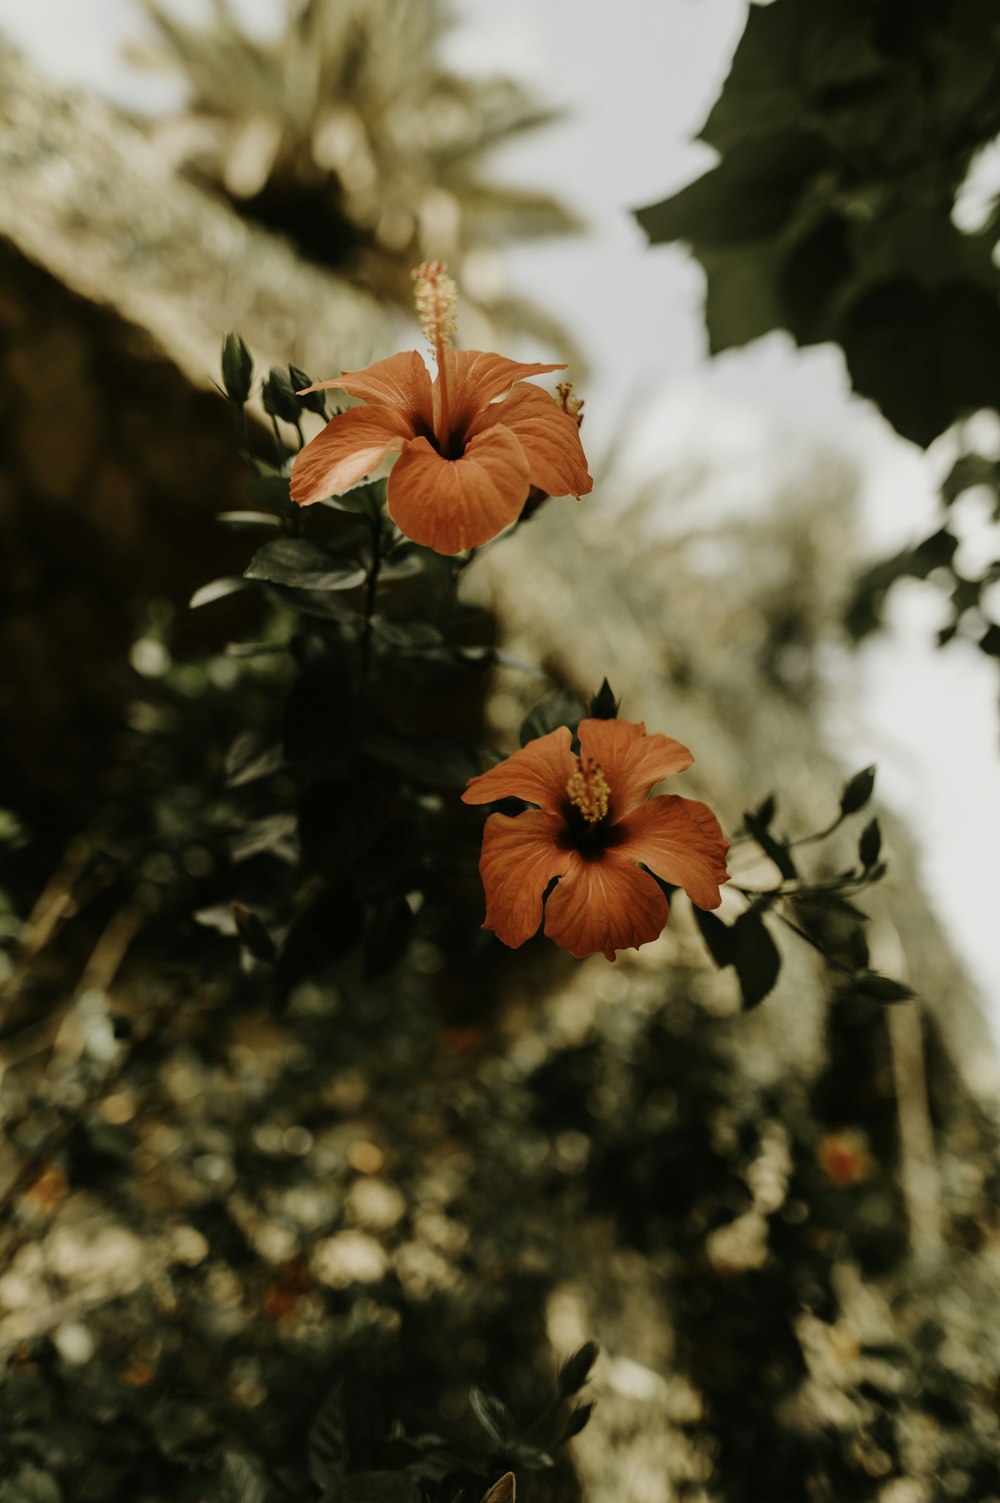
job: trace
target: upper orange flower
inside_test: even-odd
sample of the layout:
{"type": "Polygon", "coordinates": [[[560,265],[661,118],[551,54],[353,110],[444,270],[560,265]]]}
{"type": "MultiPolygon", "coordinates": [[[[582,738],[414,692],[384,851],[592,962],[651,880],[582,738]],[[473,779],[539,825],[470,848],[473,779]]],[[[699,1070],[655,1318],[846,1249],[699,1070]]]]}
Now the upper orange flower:
{"type": "Polygon", "coordinates": [[[537,931],[544,915],[544,933],[579,958],[600,951],[613,961],[616,949],[637,947],[658,937],[669,915],[665,895],[651,874],[683,888],[697,906],[711,910],[721,903],[720,885],[728,880],[725,839],[714,815],[703,803],[672,795],[648,798],[654,784],[689,767],[694,760],[688,748],[667,736],[646,733],[644,724],[586,718],[579,725],[580,756],[573,755],[570,731],[564,726],[534,741],[502,763],[472,780],[462,797],[469,804],[516,797],[539,807],[512,817],[495,812],[486,822],[480,868],[488,904],[484,928],[492,929],[505,944],[517,948],[537,931]]]}
{"type": "Polygon", "coordinates": [[[389,453],[400,452],[388,482],[388,510],[401,531],[414,541],[448,555],[482,545],[519,517],[532,485],[551,495],[585,494],[592,488],[576,422],[552,397],[520,379],[566,368],[555,364],[522,364],[495,354],[450,349],[455,300],[454,285],[439,261],[418,268],[417,307],[438,361],[435,381],[417,351],[404,352],[306,389],[338,387],[367,403],[336,416],[294,458],[290,495],[303,506],[340,493],[374,470],[389,453]]]}

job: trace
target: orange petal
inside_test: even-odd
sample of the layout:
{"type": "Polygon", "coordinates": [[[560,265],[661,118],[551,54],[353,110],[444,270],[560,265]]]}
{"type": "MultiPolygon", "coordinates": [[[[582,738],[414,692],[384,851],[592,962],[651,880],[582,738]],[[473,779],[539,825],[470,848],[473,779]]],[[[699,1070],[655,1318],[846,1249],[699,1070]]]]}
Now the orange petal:
{"type": "Polygon", "coordinates": [[[531,483],[552,496],[572,494],[578,497],[592,490],[593,481],[588,472],[577,423],[558,407],[556,403],[546,392],[519,382],[503,401],[490,405],[473,420],[470,434],[477,434],[499,423],[513,432],[528,458],[531,483]]]}
{"type": "Polygon", "coordinates": [[[545,904],[545,934],[560,946],[579,958],[601,951],[612,961],[617,949],[636,948],[658,937],[669,917],[665,895],[653,879],[621,855],[622,847],[615,847],[592,860],[571,852],[571,864],[545,904]]]}
{"type": "Polygon", "coordinates": [[[729,879],[726,863],[728,845],[717,819],[704,803],[672,795],[656,797],[634,809],[618,827],[626,834],[626,840],[615,848],[615,854],[646,865],[664,881],[682,887],[695,904],[704,909],[716,909],[721,903],[720,886],[729,879]]]}
{"type": "Polygon", "coordinates": [[[299,505],[307,505],[339,493],[363,478],[378,466],[387,453],[399,448],[412,431],[401,415],[389,409],[356,407],[332,418],[322,432],[306,444],[294,459],[291,476],[291,497],[299,505]]]}
{"type": "Polygon", "coordinates": [[[411,421],[411,435],[425,427],[429,433],[433,426],[432,383],[425,363],[417,351],[406,351],[377,362],[358,372],[343,372],[337,384],[349,394],[375,406],[395,408],[407,414],[411,421]]]}
{"type": "Polygon", "coordinates": [[[578,767],[571,749],[571,732],[564,726],[534,740],[505,760],[485,773],[471,779],[461,799],[468,804],[486,803],[509,797],[516,797],[537,805],[551,815],[559,815],[566,801],[566,784],[578,767]]]}
{"type": "Polygon", "coordinates": [[[535,934],[541,924],[543,895],[551,881],[567,869],[572,856],[556,844],[562,821],[543,812],[529,811],[516,817],[494,814],[485,823],[480,869],[487,905],[483,927],[492,930],[503,943],[513,948],[518,947],[535,934]]]}
{"type": "Polygon", "coordinates": [[[497,397],[509,391],[515,382],[534,376],[565,369],[565,364],[520,363],[490,352],[444,350],[444,356],[449,395],[449,423],[452,434],[464,439],[478,413],[497,397]]]}
{"type": "Polygon", "coordinates": [[[499,427],[472,440],[462,457],[454,460],[445,459],[421,436],[407,444],[391,473],[388,488],[388,510],[406,537],[446,555],[484,544],[519,517],[529,490],[528,461],[514,435],[499,427]]]}
{"type": "Polygon", "coordinates": [[[610,786],[612,795],[610,817],[616,822],[645,799],[654,785],[666,777],[684,771],[695,760],[688,748],[674,739],[658,734],[646,734],[644,723],[633,723],[616,720],[585,719],[580,724],[578,733],[583,757],[599,763],[610,786]]]}

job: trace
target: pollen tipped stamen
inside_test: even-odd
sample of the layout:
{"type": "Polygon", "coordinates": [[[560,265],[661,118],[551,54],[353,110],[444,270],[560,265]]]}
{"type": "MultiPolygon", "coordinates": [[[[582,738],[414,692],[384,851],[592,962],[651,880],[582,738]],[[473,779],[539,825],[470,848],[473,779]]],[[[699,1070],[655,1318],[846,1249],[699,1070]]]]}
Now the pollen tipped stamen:
{"type": "Polygon", "coordinates": [[[444,351],[450,349],[457,318],[457,286],[447,272],[443,261],[424,262],[411,273],[416,284],[415,304],[422,330],[435,355],[438,371],[439,410],[436,417],[435,434],[444,453],[448,442],[450,416],[444,351]]]}
{"type": "Polygon", "coordinates": [[[605,818],[610,806],[611,789],[599,764],[592,760],[585,761],[577,757],[577,768],[567,782],[566,793],[570,803],[588,824],[595,825],[605,818]]]}

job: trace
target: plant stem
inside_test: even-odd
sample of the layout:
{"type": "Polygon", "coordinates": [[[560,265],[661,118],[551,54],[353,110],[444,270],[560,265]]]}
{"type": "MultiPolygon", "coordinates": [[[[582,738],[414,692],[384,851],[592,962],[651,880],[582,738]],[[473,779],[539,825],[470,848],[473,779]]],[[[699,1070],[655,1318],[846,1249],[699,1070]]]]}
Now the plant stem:
{"type": "Polygon", "coordinates": [[[361,644],[361,670],[362,684],[367,685],[371,673],[373,645],[373,625],[379,577],[383,559],[381,518],[377,516],[372,519],[372,559],[367,581],[365,596],[364,626],[361,644]]]}

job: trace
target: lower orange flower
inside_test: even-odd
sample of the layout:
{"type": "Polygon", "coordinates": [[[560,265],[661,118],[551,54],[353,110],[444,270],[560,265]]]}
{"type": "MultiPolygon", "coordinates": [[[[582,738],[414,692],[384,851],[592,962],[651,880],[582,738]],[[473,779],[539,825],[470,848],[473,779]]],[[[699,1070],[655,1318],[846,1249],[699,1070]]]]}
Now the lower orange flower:
{"type": "Polygon", "coordinates": [[[682,887],[697,906],[714,910],[721,902],[720,886],[728,880],[726,857],[728,845],[717,820],[705,804],[674,795],[648,796],[655,783],[692,765],[689,749],[666,735],[646,734],[644,724],[586,718],[579,725],[580,756],[573,754],[571,732],[564,726],[534,741],[502,763],[470,781],[462,800],[475,804],[515,797],[538,807],[513,817],[494,812],[485,823],[480,869],[488,905],[484,925],[509,947],[518,947],[535,934],[544,918],[544,934],[579,958],[599,951],[612,961],[618,949],[637,947],[658,937],[668,919],[667,899],[652,873],[667,883],[682,887]]]}

